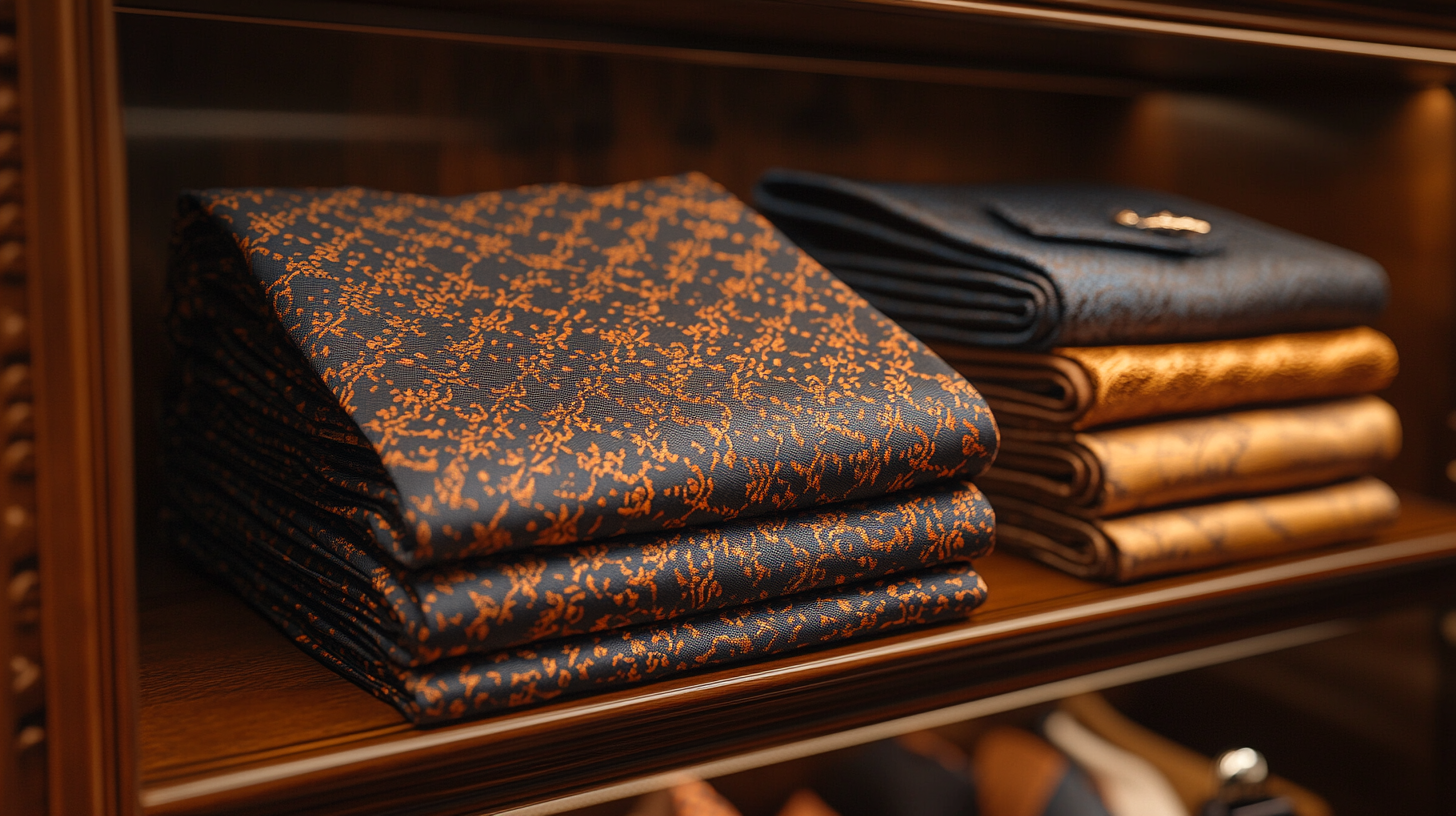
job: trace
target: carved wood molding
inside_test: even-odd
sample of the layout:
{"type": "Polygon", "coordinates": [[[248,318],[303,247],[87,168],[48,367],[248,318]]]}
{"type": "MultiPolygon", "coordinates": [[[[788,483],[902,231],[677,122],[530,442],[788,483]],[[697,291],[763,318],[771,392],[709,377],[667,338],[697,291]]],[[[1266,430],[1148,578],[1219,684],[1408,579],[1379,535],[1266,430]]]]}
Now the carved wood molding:
{"type": "MultiPolygon", "coordinates": [[[[14,414],[18,429],[33,424],[34,445],[19,436],[0,440],[0,530],[34,542],[43,692],[48,811],[53,814],[120,814],[134,810],[134,607],[132,547],[131,444],[123,149],[117,101],[111,3],[100,0],[19,0],[16,7],[24,203],[11,220],[23,225],[25,281],[17,296],[0,281],[0,364],[20,362],[28,339],[33,421],[14,414]],[[33,470],[33,513],[4,492],[33,470]]],[[[0,392],[9,384],[24,392],[24,371],[0,367],[0,392]]],[[[8,428],[10,404],[0,405],[0,434],[8,428]]],[[[0,231],[5,230],[6,203],[0,199],[0,231]]],[[[0,263],[7,253],[0,234],[0,263]]]]}

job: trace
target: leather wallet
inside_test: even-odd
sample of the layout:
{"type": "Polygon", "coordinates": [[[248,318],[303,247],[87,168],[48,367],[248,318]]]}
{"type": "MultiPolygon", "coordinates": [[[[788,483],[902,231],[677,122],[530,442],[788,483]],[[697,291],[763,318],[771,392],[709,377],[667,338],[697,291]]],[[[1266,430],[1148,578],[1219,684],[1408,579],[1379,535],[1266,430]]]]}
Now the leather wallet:
{"type": "Polygon", "coordinates": [[[1363,538],[1394,522],[1399,514],[1399,499],[1386,484],[1370,476],[1312,489],[1149,511],[1110,519],[1089,520],[1010,496],[994,500],[998,518],[998,544],[1080,577],[1124,581],[1193,570],[1363,538]]]}
{"type": "Polygon", "coordinates": [[[864,182],[792,170],[770,170],[755,189],[755,204],[808,252],[891,317],[924,340],[1011,349],[1187,341],[1342,327],[1367,323],[1386,303],[1388,285],[1383,270],[1368,258],[1203,203],[1160,192],[1099,185],[1051,184],[961,186],[864,182]]]}
{"type": "Polygon", "coordinates": [[[1105,517],[1175,504],[1318,485],[1368,473],[1395,457],[1401,446],[1401,425],[1394,408],[1376,396],[1366,396],[1149,422],[1078,432],[1043,431],[1013,428],[1004,430],[998,462],[978,480],[993,497],[1014,496],[1089,518],[1105,517]]]}
{"type": "Polygon", "coordinates": [[[1362,394],[1378,391],[1390,384],[1399,369],[1396,348],[1384,334],[1364,326],[1348,329],[1186,343],[1055,348],[1045,353],[1010,351],[933,343],[933,349],[963,374],[984,394],[1001,426],[1080,430],[1109,424],[1182,414],[1218,411],[1241,406],[1362,394]]]}

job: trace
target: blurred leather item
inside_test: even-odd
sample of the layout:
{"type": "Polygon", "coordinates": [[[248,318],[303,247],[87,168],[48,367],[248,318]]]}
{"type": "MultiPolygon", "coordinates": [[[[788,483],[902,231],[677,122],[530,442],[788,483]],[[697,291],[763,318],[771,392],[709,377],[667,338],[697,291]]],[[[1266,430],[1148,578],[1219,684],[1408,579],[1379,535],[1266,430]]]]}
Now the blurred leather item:
{"type": "Polygon", "coordinates": [[[1321,402],[1233,412],[1079,432],[1042,431],[1014,428],[1004,429],[997,463],[977,481],[993,498],[1008,495],[1056,507],[1090,519],[1217,497],[1264,493],[1328,483],[1368,473],[1397,456],[1401,442],[1401,424],[1395,409],[1383,400],[1369,395],[1321,402]]]}
{"type": "Polygon", "coordinates": [[[887,315],[924,340],[1017,349],[1186,341],[1365,325],[1382,310],[1389,294],[1385,272],[1371,259],[1204,203],[1161,192],[1093,184],[1010,184],[966,186],[866,182],[778,168],[765,173],[754,190],[755,204],[794,241],[887,315]]]}
{"type": "Polygon", "coordinates": [[[1061,752],[1041,738],[1025,730],[1001,726],[987,731],[978,741],[972,754],[972,763],[976,771],[980,816],[1107,816],[1108,812],[1088,777],[1061,752]]]}
{"type": "Polygon", "coordinates": [[[1068,755],[1092,778],[1111,816],[1189,816],[1189,812],[1167,780],[1158,769],[1139,756],[1112,744],[1089,730],[1066,712],[1054,711],[1043,721],[1042,730],[1048,741],[1068,755]]]}
{"type": "Polygon", "coordinates": [[[1372,477],[1364,477],[1319,488],[1158,510],[1109,519],[1087,520],[1017,498],[996,498],[998,544],[1080,577],[1122,582],[1187,571],[1363,538],[1394,522],[1399,514],[1399,498],[1386,484],[1372,477]]]}
{"type": "Polygon", "coordinates": [[[802,788],[795,791],[786,801],[777,816],[841,816],[812,790],[807,788],[802,788]]]}
{"type": "Polygon", "coordinates": [[[814,782],[813,789],[825,803],[841,816],[978,816],[976,786],[967,763],[947,763],[944,754],[929,756],[911,748],[903,740],[886,740],[858,748],[827,768],[814,782]]]}
{"type": "Polygon", "coordinates": [[[711,785],[707,781],[696,780],[675,785],[668,793],[671,805],[670,816],[740,816],[739,811],[711,785]]]}
{"type": "Polygon", "coordinates": [[[1383,334],[1366,326],[1347,329],[1189,343],[1055,348],[1046,353],[1019,352],[932,343],[932,348],[975,385],[990,404],[1002,429],[1012,426],[1074,430],[1155,417],[1216,411],[1246,405],[1345,396],[1379,391],[1389,385],[1399,369],[1395,345],[1383,334]]]}
{"type": "MultiPolygon", "coordinates": [[[[1173,787],[1186,808],[1192,811],[1217,794],[1218,787],[1213,770],[1213,760],[1146,728],[1127,718],[1098,693],[1088,693],[1061,700],[1059,707],[1088,729],[1110,743],[1140,756],[1158,769],[1173,787]]],[[[1297,816],[1332,816],[1332,810],[1327,802],[1317,794],[1279,776],[1271,776],[1265,785],[1269,793],[1285,797],[1292,801],[1297,816]]]]}

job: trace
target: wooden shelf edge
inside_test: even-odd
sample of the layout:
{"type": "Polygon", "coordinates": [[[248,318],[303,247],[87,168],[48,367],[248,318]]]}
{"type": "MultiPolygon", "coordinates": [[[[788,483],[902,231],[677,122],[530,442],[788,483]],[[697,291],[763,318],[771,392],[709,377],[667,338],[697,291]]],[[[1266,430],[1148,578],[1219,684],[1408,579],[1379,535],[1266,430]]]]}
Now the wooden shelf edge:
{"type": "MultiPolygon", "coordinates": [[[[1014,3],[983,0],[782,0],[755,3],[755,11],[811,6],[822,15],[871,13],[930,16],[951,24],[968,21],[1145,37],[1204,41],[1279,50],[1308,51],[1403,62],[1456,67],[1456,32],[1413,25],[1403,20],[1360,22],[1150,3],[1078,2],[1014,3]]],[[[640,40],[647,1],[628,4],[622,9],[590,9],[595,27],[562,23],[585,10],[570,0],[544,3],[525,13],[507,3],[473,8],[464,3],[438,3],[402,12],[389,2],[363,7],[325,0],[293,4],[256,0],[234,0],[222,3],[191,0],[127,0],[115,6],[119,13],[167,15],[277,25],[294,25],[378,33],[433,32],[438,35],[481,36],[484,32],[474,20],[489,19],[485,27],[500,30],[561,30],[590,32],[590,40],[571,43],[568,39],[544,47],[621,46],[646,47],[640,40]]],[[[733,19],[733,9],[665,14],[677,28],[664,28],[658,38],[687,41],[713,32],[715,23],[733,19]],[[695,13],[695,21],[682,22],[695,13]]],[[[512,44],[528,44],[533,37],[516,35],[512,44]]],[[[749,48],[741,56],[752,56],[757,48],[749,48]]]]}
{"type": "Polygon", "coordinates": [[[548,816],[665,789],[687,779],[709,779],[974,719],[1054,701],[1079,694],[1098,691],[1331,639],[1356,631],[1358,625],[1348,620],[1332,620],[1144,661],[972,701],[809,740],[805,740],[666,773],[633,780],[503,812],[498,816],[548,816]]]}
{"type": "MultiPolygon", "coordinates": [[[[984,563],[995,600],[999,587],[1018,599],[957,624],[657,683],[432,730],[343,731],[328,742],[300,743],[290,755],[242,756],[233,768],[174,768],[161,778],[144,779],[141,802],[149,815],[250,811],[363,813],[387,803],[391,812],[410,813],[427,806],[446,814],[535,807],[525,812],[554,812],[552,801],[640,784],[685,767],[714,769],[819,746],[1004,703],[1031,689],[1054,689],[1139,665],[1168,666],[1233,642],[1325,630],[1306,627],[1446,593],[1456,584],[1456,512],[1417,502],[1414,516],[1380,542],[1127,587],[1089,585],[1009,556],[993,556],[984,563]]],[[[278,648],[294,649],[279,636],[278,648]]]]}

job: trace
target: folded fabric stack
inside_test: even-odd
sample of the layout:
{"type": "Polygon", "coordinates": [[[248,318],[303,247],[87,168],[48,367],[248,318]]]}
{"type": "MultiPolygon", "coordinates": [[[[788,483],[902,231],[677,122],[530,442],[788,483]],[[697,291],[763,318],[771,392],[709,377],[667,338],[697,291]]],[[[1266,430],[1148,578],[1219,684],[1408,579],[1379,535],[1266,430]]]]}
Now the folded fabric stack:
{"type": "Polygon", "coordinates": [[[175,541],[325,663],[394,705],[416,723],[438,722],[963,616],[984,600],[986,587],[967,562],[991,548],[995,528],[989,505],[970,482],[993,458],[998,435],[985,402],[961,376],[782,237],[769,223],[704,176],[692,175],[595,189],[553,185],[449,199],[361,190],[213,190],[183,197],[173,253],[171,328],[181,364],[169,415],[169,517],[175,541]]]}
{"type": "Polygon", "coordinates": [[[1212,207],[1166,194],[1102,186],[1040,185],[961,187],[862,183],[802,172],[772,171],[760,181],[756,202],[790,237],[873,303],[927,342],[986,394],[1002,429],[1002,451],[995,467],[980,482],[997,506],[1000,542],[1076,575],[1125,581],[1367,536],[1396,518],[1400,504],[1391,489],[1367,475],[1398,452],[1401,426],[1392,407],[1369,394],[1388,385],[1398,363],[1390,340],[1363,325],[1379,313],[1388,295],[1384,272],[1370,259],[1212,207]]]}

